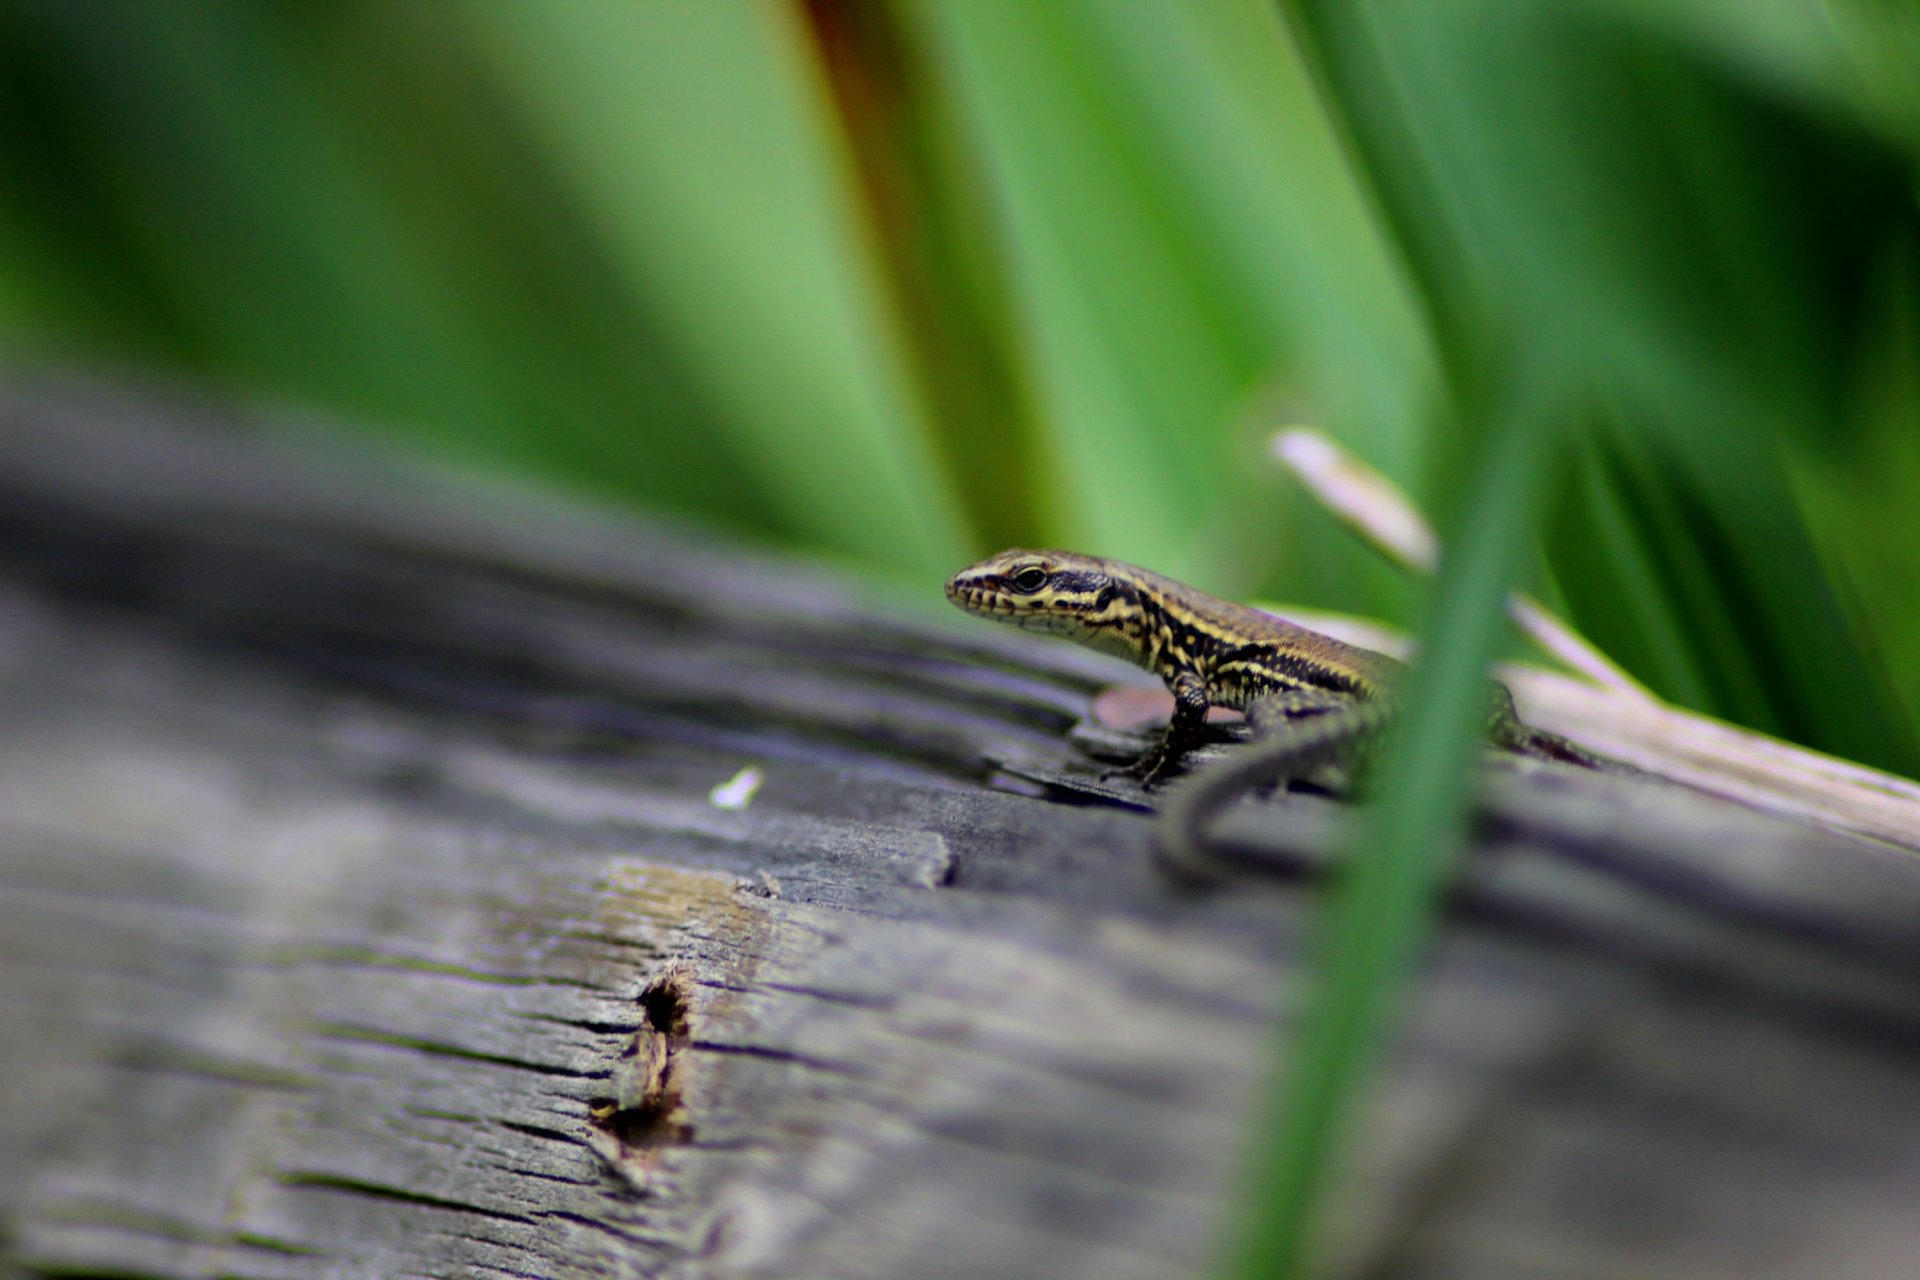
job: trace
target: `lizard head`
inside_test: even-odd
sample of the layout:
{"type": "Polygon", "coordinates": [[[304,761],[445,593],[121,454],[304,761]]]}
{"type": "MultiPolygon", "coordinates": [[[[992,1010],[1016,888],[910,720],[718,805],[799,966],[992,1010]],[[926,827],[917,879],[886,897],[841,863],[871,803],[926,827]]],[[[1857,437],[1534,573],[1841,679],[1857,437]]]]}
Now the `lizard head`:
{"type": "Polygon", "coordinates": [[[947,597],[958,607],[970,613],[1034,630],[1085,639],[1089,633],[1111,628],[1122,591],[1107,561],[1071,552],[1014,549],[1002,552],[953,575],[946,584],[947,597]]]}

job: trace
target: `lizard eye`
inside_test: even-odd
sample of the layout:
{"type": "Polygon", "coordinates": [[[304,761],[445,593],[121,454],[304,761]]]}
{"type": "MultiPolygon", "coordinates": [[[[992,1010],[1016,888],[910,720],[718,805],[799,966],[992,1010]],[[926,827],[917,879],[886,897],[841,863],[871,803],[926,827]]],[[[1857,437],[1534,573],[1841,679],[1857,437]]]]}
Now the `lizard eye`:
{"type": "Polygon", "coordinates": [[[1012,576],[1011,583],[1015,589],[1024,594],[1036,593],[1045,585],[1049,576],[1045,570],[1038,567],[1029,567],[1012,576]]]}

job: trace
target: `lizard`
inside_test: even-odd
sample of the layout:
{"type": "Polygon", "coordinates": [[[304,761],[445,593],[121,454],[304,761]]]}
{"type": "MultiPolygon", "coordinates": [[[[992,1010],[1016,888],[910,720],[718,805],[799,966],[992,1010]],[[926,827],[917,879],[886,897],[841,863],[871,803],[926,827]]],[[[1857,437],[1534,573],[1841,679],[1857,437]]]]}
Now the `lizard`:
{"type": "MultiPolygon", "coordinates": [[[[1360,751],[1390,729],[1408,668],[1399,660],[1220,598],[1132,564],[1067,551],[1011,549],[957,572],[945,583],[948,600],[970,614],[1064,638],[1133,663],[1161,677],[1174,699],[1173,715],[1161,740],[1125,771],[1150,791],[1179,769],[1182,759],[1203,737],[1207,710],[1214,705],[1243,711],[1256,732],[1256,745],[1198,774],[1162,807],[1162,846],[1178,861],[1197,864],[1205,826],[1224,808],[1253,788],[1300,777],[1322,764],[1360,751]]],[[[1506,685],[1489,680],[1483,735],[1493,746],[1530,756],[1602,769],[1603,761],[1557,736],[1522,722],[1506,685]]]]}

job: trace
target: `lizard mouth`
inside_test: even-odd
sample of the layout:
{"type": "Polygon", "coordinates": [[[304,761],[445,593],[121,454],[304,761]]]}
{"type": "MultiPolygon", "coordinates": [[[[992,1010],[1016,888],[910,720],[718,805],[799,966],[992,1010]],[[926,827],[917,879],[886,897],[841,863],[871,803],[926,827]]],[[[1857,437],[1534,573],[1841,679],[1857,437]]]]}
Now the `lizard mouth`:
{"type": "Polygon", "coordinates": [[[962,609],[971,613],[1004,617],[1018,616],[1021,611],[1013,601],[1002,595],[982,589],[950,589],[948,593],[951,600],[962,609]]]}
{"type": "Polygon", "coordinates": [[[946,593],[950,601],[966,612],[1016,624],[1031,630],[1052,631],[1059,620],[1044,613],[1031,610],[1009,594],[990,587],[971,585],[950,580],[946,585],[946,593]]]}
{"type": "Polygon", "coordinates": [[[949,582],[946,588],[948,598],[965,612],[1033,632],[1052,635],[1074,635],[1079,630],[1075,619],[1055,612],[1035,610],[1011,595],[988,587],[971,586],[949,582]]]}
{"type": "Polygon", "coordinates": [[[976,613],[1011,613],[1014,605],[1003,594],[986,587],[962,583],[957,578],[948,580],[946,587],[946,595],[952,603],[966,611],[976,613]]]}

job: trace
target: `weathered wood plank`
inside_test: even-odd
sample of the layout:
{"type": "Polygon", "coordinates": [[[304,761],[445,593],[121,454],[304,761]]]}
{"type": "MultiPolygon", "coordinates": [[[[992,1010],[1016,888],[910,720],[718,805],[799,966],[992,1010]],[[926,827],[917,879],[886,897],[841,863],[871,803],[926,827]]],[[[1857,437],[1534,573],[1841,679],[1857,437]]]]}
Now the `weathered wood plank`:
{"type": "MultiPolygon", "coordinates": [[[[1116,669],[1075,652],[870,602],[817,571],[600,516],[579,516],[220,432],[206,409],[50,387],[0,398],[0,1260],[27,1273],[272,1276],[1161,1276],[1197,1273],[1215,1241],[1276,1032],[1275,992],[1296,989],[1309,934],[1303,868],[1325,863],[1343,807],[1308,794],[1231,815],[1229,834],[1288,876],[1222,890],[1168,883],[1148,858],[1146,815],[986,789],[985,756],[1069,765],[1065,734],[1116,669]],[[708,791],[751,765],[766,781],[742,812],[713,806],[708,791]]],[[[1499,770],[1488,825],[1345,1187],[1345,1270],[1364,1276],[1899,1275],[1919,1256],[1920,867],[1891,848],[1667,787],[1523,766],[1499,770]]]]}

